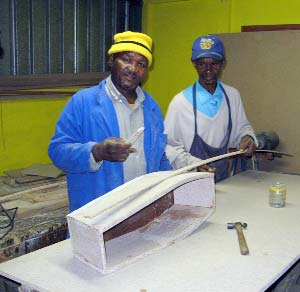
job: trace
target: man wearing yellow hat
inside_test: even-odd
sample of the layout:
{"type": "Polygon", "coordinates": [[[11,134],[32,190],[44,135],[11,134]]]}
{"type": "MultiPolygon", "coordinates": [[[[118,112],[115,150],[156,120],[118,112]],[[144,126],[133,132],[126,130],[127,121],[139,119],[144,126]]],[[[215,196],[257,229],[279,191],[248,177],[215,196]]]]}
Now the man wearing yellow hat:
{"type": "Polygon", "coordinates": [[[70,206],[70,211],[77,209],[94,199],[108,192],[126,182],[138,176],[152,172],[172,169],[165,154],[166,138],[164,131],[162,114],[157,104],[151,96],[140,87],[141,82],[152,62],[152,40],[148,35],[136,32],[127,31],[115,35],[113,44],[108,52],[111,71],[110,76],[98,85],[78,92],[72,97],[64,109],[57,123],[55,133],[50,142],[48,153],[54,164],[67,172],[68,190],[70,206]]]}

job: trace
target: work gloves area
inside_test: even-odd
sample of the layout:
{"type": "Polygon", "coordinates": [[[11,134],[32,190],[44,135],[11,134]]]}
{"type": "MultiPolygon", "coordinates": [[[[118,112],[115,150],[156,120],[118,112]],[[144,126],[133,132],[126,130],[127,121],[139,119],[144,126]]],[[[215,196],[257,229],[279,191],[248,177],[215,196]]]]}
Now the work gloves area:
{"type": "Polygon", "coordinates": [[[95,160],[97,162],[104,160],[106,160],[114,162],[124,162],[128,157],[130,153],[132,153],[136,152],[136,149],[132,148],[132,144],[125,140],[125,139],[113,137],[107,139],[102,142],[95,144],[92,150],[92,153],[95,160]]]}

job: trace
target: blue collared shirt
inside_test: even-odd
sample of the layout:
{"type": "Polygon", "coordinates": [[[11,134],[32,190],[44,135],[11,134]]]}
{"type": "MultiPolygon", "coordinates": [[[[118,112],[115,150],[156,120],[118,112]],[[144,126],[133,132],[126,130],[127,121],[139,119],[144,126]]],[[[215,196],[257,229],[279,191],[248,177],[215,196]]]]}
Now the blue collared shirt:
{"type": "MultiPolygon", "coordinates": [[[[144,94],[141,88],[138,86],[136,90],[137,94],[137,98],[135,102],[134,109],[130,107],[126,98],[118,91],[114,85],[111,80],[111,75],[106,80],[106,88],[108,96],[112,100],[117,116],[120,132],[120,136],[126,139],[140,127],[144,126],[143,103],[145,98],[144,94]]],[[[137,140],[133,146],[136,150],[136,152],[129,155],[128,159],[123,163],[124,173],[124,181],[126,182],[138,176],[146,174],[146,163],[143,144],[144,138],[143,133],[142,136],[137,140]]],[[[91,152],[90,161],[91,168],[95,171],[99,169],[103,161],[95,162],[95,161],[91,152]]]]}
{"type": "MultiPolygon", "coordinates": [[[[198,81],[196,84],[196,90],[197,106],[197,110],[202,113],[212,118],[217,114],[222,104],[223,98],[223,92],[221,88],[220,83],[221,82],[217,81],[217,86],[215,91],[213,95],[205,89],[198,81]]],[[[192,104],[193,104],[193,85],[190,86],[183,91],[183,94],[188,101],[192,104]]]]}

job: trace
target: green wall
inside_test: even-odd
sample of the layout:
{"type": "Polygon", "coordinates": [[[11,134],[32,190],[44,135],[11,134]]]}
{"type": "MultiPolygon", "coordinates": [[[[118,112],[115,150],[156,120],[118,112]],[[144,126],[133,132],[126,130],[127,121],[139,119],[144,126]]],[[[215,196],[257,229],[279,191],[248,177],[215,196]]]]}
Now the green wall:
{"type": "Polygon", "coordinates": [[[236,33],[241,31],[241,26],[246,25],[292,24],[300,24],[300,0],[294,0],[220,0],[144,0],[143,16],[143,31],[151,35],[154,41],[154,65],[149,73],[147,81],[144,87],[159,103],[164,114],[168,105],[173,96],[184,88],[191,84],[196,80],[197,76],[190,62],[191,49],[194,39],[201,35],[211,33],[219,34],[222,33],[236,33]]]}
{"type": "MultiPolygon", "coordinates": [[[[190,63],[191,46],[194,39],[200,35],[210,33],[221,33],[240,32],[242,25],[271,24],[293,24],[300,23],[300,0],[250,0],[176,0],[144,0],[143,17],[143,31],[150,34],[154,41],[154,54],[155,60],[144,87],[148,91],[153,95],[160,105],[164,113],[172,97],[178,92],[196,80],[197,76],[190,63]]],[[[53,133],[56,121],[68,98],[47,97],[40,99],[35,99],[0,101],[0,175],[5,170],[27,167],[34,163],[50,163],[47,153],[49,140],[53,133]]]]}

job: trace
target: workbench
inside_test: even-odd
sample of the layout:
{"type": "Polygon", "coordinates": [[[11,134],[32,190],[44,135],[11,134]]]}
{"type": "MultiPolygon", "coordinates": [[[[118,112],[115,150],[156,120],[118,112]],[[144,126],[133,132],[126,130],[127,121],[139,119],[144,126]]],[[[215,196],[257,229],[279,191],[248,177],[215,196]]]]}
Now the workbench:
{"type": "Polygon", "coordinates": [[[230,178],[216,185],[216,211],[200,228],[187,238],[177,241],[172,245],[138,261],[123,269],[105,276],[73,258],[71,243],[69,239],[0,264],[0,275],[20,283],[25,291],[58,292],[72,291],[77,292],[160,292],[247,291],[264,291],[290,268],[300,257],[300,181],[299,176],[293,175],[253,171],[246,171],[230,178]],[[269,185],[277,181],[284,182],[287,186],[287,199],[286,206],[282,208],[274,208],[268,206],[269,185]],[[249,255],[241,255],[239,248],[236,231],[227,229],[227,222],[246,222],[248,226],[244,233],[250,251],[249,255]]]}
{"type": "Polygon", "coordinates": [[[67,229],[67,225],[66,216],[69,212],[66,180],[64,176],[56,179],[47,179],[41,180],[36,183],[26,183],[19,185],[11,186],[3,182],[4,177],[0,177],[0,263],[36,250],[57,242],[66,239],[67,229]]]}

